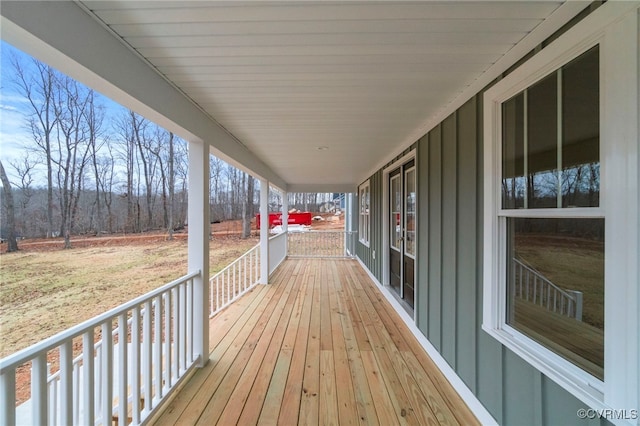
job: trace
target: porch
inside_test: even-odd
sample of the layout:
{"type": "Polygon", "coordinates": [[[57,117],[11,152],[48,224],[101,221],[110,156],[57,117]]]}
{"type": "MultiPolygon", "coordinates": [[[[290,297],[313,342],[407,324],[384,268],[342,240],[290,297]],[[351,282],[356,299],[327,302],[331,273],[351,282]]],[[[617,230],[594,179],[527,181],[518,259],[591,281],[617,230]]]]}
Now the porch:
{"type": "Polygon", "coordinates": [[[205,368],[196,370],[152,422],[159,425],[184,424],[383,424],[479,424],[476,419],[357,261],[344,259],[286,259],[270,278],[271,284],[254,288],[210,321],[210,358],[205,368]]]}

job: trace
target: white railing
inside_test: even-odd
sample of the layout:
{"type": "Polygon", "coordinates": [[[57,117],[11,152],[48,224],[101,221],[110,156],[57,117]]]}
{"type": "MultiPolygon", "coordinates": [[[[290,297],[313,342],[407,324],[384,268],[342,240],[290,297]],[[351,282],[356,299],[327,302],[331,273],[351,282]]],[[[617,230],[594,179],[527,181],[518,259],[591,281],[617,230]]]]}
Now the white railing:
{"type": "Polygon", "coordinates": [[[278,267],[287,256],[287,232],[283,232],[269,238],[269,275],[278,267]]]}
{"type": "Polygon", "coordinates": [[[582,320],[583,298],[582,292],[578,291],[562,289],[549,280],[536,270],[526,265],[522,261],[513,258],[514,289],[514,296],[546,308],[548,310],[580,321],[582,320]]]}
{"type": "Polygon", "coordinates": [[[201,274],[196,271],[81,324],[0,360],[0,425],[27,424],[81,424],[85,425],[140,424],[153,415],[159,406],[193,367],[201,355],[194,352],[194,279],[201,274]],[[30,368],[31,398],[16,408],[17,371],[30,368]],[[48,360],[58,364],[51,375],[48,360]]]}
{"type": "MultiPolygon", "coordinates": [[[[0,360],[0,425],[29,424],[84,424],[88,425],[137,424],[145,422],[195,365],[201,355],[194,351],[194,279],[201,274],[197,271],[10,356],[0,360]],[[24,377],[24,370],[31,385],[30,399],[21,395],[23,403],[16,407],[18,378],[24,377]]],[[[335,231],[285,232],[272,237],[269,242],[270,274],[288,255],[295,257],[353,257],[348,248],[354,246],[355,232],[335,231]]],[[[210,279],[210,317],[232,303],[260,281],[260,245],[258,244],[210,279]]]]}
{"type": "Polygon", "coordinates": [[[354,247],[353,241],[356,237],[356,233],[351,231],[306,231],[308,232],[288,232],[288,256],[293,257],[347,258],[353,257],[355,255],[347,248],[354,247]]]}
{"type": "Polygon", "coordinates": [[[210,278],[209,282],[210,288],[209,292],[210,310],[210,317],[212,317],[245,293],[258,283],[260,278],[260,250],[258,244],[232,263],[210,278]]]}

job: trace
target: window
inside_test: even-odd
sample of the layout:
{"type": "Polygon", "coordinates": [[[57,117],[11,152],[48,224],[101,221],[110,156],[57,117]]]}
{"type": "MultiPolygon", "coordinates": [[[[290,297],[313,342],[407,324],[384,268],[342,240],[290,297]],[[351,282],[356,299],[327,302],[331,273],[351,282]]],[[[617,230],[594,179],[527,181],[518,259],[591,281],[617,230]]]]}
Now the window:
{"type": "Polygon", "coordinates": [[[416,236],[416,170],[414,166],[405,171],[405,217],[406,235],[405,250],[406,254],[414,258],[416,254],[416,245],[417,241],[416,236]]]}
{"type": "Polygon", "coordinates": [[[637,9],[629,14],[626,21],[613,19],[617,6],[608,5],[592,14],[487,91],[484,96],[484,230],[483,329],[493,337],[588,405],[595,408],[637,408],[638,393],[629,396],[619,389],[638,389],[638,271],[636,266],[638,253],[638,192],[634,182],[638,182],[638,68],[626,65],[629,56],[638,58],[637,9]]]}
{"type": "Polygon", "coordinates": [[[370,224],[370,186],[368,180],[359,187],[359,241],[368,246],[369,246],[370,224]]]}
{"type": "Polygon", "coordinates": [[[504,224],[500,236],[506,250],[501,266],[505,273],[506,297],[506,323],[601,380],[604,376],[604,219],[599,208],[600,179],[599,140],[599,48],[596,46],[502,104],[502,207],[497,215],[504,224]],[[560,210],[572,208],[570,219],[555,216],[560,210]]]}
{"type": "Polygon", "coordinates": [[[402,234],[402,222],[401,218],[402,210],[402,202],[401,179],[400,172],[390,178],[391,213],[390,220],[390,226],[391,234],[390,243],[391,247],[399,251],[401,250],[402,234]]]}

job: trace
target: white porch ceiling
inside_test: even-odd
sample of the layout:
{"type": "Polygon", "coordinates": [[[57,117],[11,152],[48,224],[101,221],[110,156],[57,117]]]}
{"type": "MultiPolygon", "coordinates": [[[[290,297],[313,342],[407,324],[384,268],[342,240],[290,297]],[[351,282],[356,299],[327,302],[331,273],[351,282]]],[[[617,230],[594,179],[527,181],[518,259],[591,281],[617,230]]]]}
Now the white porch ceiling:
{"type": "Polygon", "coordinates": [[[207,114],[218,122],[293,190],[305,190],[354,187],[374,170],[424,134],[430,123],[518,44],[562,7],[563,1],[473,2],[321,1],[198,1],[188,2],[112,0],[108,1],[81,1],[83,8],[207,114]]]}

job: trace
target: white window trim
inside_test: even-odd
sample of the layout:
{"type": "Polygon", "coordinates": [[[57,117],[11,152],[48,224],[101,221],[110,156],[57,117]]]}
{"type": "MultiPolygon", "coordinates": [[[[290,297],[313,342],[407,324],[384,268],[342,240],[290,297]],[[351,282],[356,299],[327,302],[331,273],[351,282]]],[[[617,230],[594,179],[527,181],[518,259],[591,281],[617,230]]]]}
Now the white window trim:
{"type": "MultiPolygon", "coordinates": [[[[640,391],[640,342],[638,250],[640,235],[638,220],[639,197],[638,192],[639,173],[638,134],[639,91],[638,64],[638,2],[607,2],[484,94],[484,231],[483,330],[593,409],[638,410],[640,391]],[[601,188],[600,209],[559,209],[551,213],[559,217],[570,217],[580,212],[605,217],[605,381],[601,381],[506,324],[506,299],[501,262],[506,255],[504,245],[500,240],[500,195],[501,161],[500,152],[501,130],[501,104],[510,98],[597,44],[600,44],[600,91],[601,188]]],[[[640,424],[638,419],[610,420],[617,424],[640,424]]]]}
{"type": "Polygon", "coordinates": [[[370,179],[361,184],[358,188],[358,218],[359,241],[367,247],[371,246],[370,245],[371,215],[371,202],[370,179]],[[367,192],[369,199],[369,210],[366,214],[362,212],[362,200],[363,192],[367,192]],[[364,224],[364,217],[368,218],[364,224]]]}

